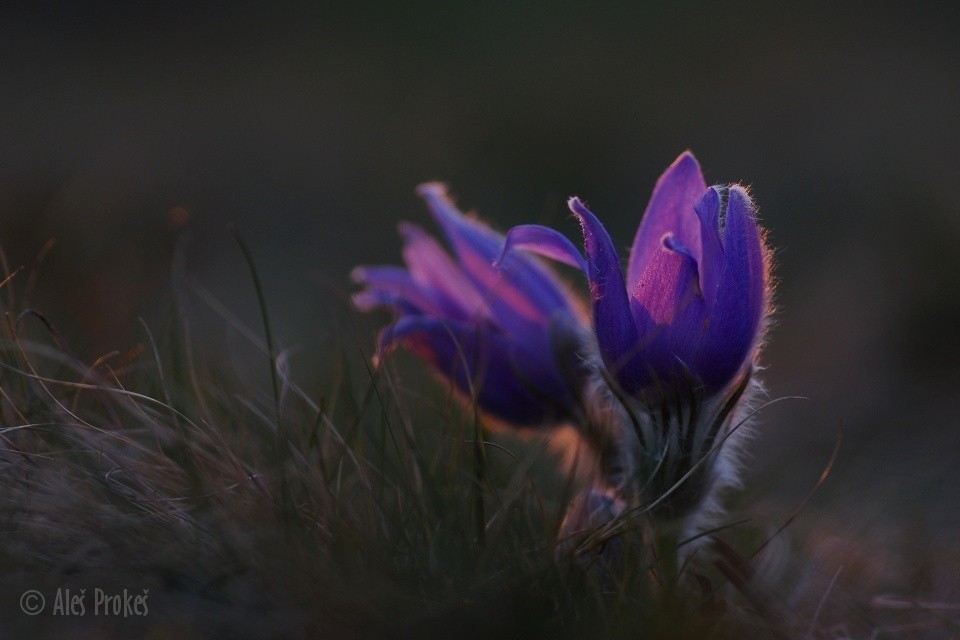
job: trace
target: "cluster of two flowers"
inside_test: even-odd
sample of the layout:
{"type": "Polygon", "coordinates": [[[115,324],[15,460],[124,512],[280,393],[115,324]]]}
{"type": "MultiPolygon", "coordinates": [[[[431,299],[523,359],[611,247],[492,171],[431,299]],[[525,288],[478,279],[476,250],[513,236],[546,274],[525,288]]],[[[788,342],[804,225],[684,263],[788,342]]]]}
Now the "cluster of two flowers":
{"type": "Polygon", "coordinates": [[[565,425],[574,427],[596,462],[596,473],[568,516],[568,530],[601,525],[629,505],[667,519],[692,521],[714,509],[717,490],[736,481],[734,443],[728,440],[747,416],[749,400],[758,383],[752,378],[770,304],[769,258],[751,199],[740,185],[707,187],[699,166],[691,153],[683,153],[660,178],[636,234],[624,275],[617,252],[603,225],[577,197],[568,202],[583,231],[584,253],[556,230],[536,225],[515,226],[504,236],[457,210],[440,184],[424,184],[418,189],[453,250],[452,256],[436,240],[412,224],[401,224],[405,267],[358,267],[353,275],[365,288],[353,297],[359,309],[389,307],[396,317],[379,335],[380,355],[400,345],[409,348],[483,411],[488,420],[516,429],[547,431],[565,425]],[[572,266],[587,276],[591,310],[588,314],[582,301],[540,257],[572,266]]]}

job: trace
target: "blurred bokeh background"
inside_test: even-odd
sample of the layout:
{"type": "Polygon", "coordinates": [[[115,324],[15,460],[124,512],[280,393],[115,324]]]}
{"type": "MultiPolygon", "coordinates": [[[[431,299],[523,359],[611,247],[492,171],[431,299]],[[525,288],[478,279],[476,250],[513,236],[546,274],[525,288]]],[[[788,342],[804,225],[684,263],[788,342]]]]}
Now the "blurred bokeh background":
{"type": "Polygon", "coordinates": [[[430,223],[412,188],[422,180],[446,180],[461,204],[501,228],[524,222],[549,223],[578,238],[563,202],[572,193],[587,199],[622,247],[628,246],[657,176],[683,149],[694,149],[710,181],[750,183],[777,255],[780,309],[765,360],[770,397],[801,395],[764,411],[748,484],[780,519],[815,481],[842,427],[844,443],[831,477],[806,510],[824,536],[955,552],[960,516],[960,212],[955,192],[960,169],[960,5],[931,10],[826,2],[786,8],[770,3],[593,3],[572,1],[516,3],[323,3],[250,7],[160,3],[142,6],[33,3],[0,19],[0,240],[10,267],[31,266],[53,237],[28,304],[42,310],[86,359],[142,341],[138,316],[154,313],[170,296],[173,261],[252,327],[257,327],[256,300],[243,259],[225,225],[235,221],[256,254],[279,338],[284,345],[324,343],[350,329],[343,301],[353,265],[399,261],[398,220],[430,223]]]}

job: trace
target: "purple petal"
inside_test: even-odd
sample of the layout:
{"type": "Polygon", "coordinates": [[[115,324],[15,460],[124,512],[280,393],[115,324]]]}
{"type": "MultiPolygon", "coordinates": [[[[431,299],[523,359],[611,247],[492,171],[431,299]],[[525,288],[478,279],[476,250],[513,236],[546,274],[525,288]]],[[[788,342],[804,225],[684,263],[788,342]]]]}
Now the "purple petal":
{"type": "MultiPolygon", "coordinates": [[[[567,204],[580,221],[584,237],[588,266],[588,280],[592,300],[595,331],[601,354],[609,370],[621,381],[629,381],[637,378],[642,367],[637,357],[638,332],[633,318],[617,253],[607,232],[600,222],[582,203],[578,198],[571,198],[567,204]]],[[[636,389],[628,388],[631,392],[636,389]]]]}
{"type": "Polygon", "coordinates": [[[723,249],[720,236],[720,219],[721,199],[719,187],[710,187],[694,207],[700,224],[701,234],[701,256],[698,261],[701,289],[708,305],[712,306],[717,297],[717,288],[724,269],[723,260],[723,249]]]}
{"type": "Polygon", "coordinates": [[[486,262],[492,262],[499,253],[504,237],[485,224],[460,212],[451,199],[444,184],[434,182],[419,185],[416,190],[417,194],[425,200],[433,216],[444,232],[459,257],[464,253],[474,253],[481,254],[486,262]]]}
{"type": "Polygon", "coordinates": [[[397,295],[380,291],[372,290],[365,290],[351,295],[351,301],[356,308],[362,311],[370,311],[376,308],[384,307],[393,309],[396,312],[403,315],[420,315],[422,312],[419,308],[411,304],[405,299],[397,295]]]}
{"type": "Polygon", "coordinates": [[[351,297],[354,303],[360,310],[368,311],[378,306],[391,306],[405,312],[417,312],[430,315],[438,315],[442,313],[440,304],[428,293],[425,287],[417,283],[406,269],[394,266],[356,267],[351,274],[352,279],[357,283],[365,285],[367,288],[351,297]]]}
{"type": "Polygon", "coordinates": [[[508,231],[501,254],[495,261],[494,266],[499,268],[500,264],[511,250],[522,249],[581,270],[586,274],[588,270],[586,262],[580,252],[568,238],[559,232],[551,228],[539,225],[518,225],[508,231]]]}
{"type": "Polygon", "coordinates": [[[432,214],[444,231],[464,270],[482,290],[489,292],[489,302],[501,325],[528,334],[542,329],[556,310],[568,311],[572,306],[559,279],[543,266],[525,256],[516,254],[508,257],[509,277],[504,276],[492,265],[502,252],[504,238],[482,223],[466,216],[457,209],[447,195],[445,187],[437,182],[419,185],[417,193],[425,199],[432,214]],[[516,268],[510,265],[518,262],[516,268]]]}
{"type": "Polygon", "coordinates": [[[674,383],[687,377],[691,373],[695,373],[696,359],[705,335],[705,306],[699,287],[696,262],[688,250],[671,236],[666,236],[660,247],[651,257],[632,294],[631,309],[635,317],[640,338],[641,358],[645,367],[643,379],[637,380],[632,387],[642,388],[660,381],[674,383]]]}
{"type": "Polygon", "coordinates": [[[661,240],[666,233],[673,233],[682,244],[687,247],[699,263],[700,256],[700,232],[699,223],[693,209],[707,188],[698,163],[691,152],[687,151],[680,155],[658,180],[635,237],[628,262],[627,281],[632,284],[638,282],[652,256],[659,248],[661,240]]]}
{"type": "Polygon", "coordinates": [[[710,348],[703,351],[697,368],[708,387],[721,388],[730,382],[739,370],[752,359],[760,337],[761,324],[767,301],[766,265],[761,234],[755,219],[753,204],[747,194],[741,187],[731,186],[728,191],[723,233],[723,271],[717,286],[717,295],[709,312],[710,320],[704,341],[710,348]]]}
{"type": "Polygon", "coordinates": [[[480,292],[474,284],[436,241],[417,226],[407,223],[401,223],[398,227],[404,241],[403,256],[413,280],[420,286],[433,292],[437,305],[434,314],[441,317],[457,320],[474,321],[489,317],[490,313],[489,307],[480,292]]]}
{"type": "Polygon", "coordinates": [[[466,323],[444,322],[434,317],[404,317],[383,331],[380,338],[380,354],[385,353],[400,344],[409,348],[455,385],[461,393],[468,396],[474,394],[480,407],[494,416],[517,425],[533,426],[565,420],[572,411],[574,396],[549,351],[529,350],[501,335],[481,330],[466,323]]]}

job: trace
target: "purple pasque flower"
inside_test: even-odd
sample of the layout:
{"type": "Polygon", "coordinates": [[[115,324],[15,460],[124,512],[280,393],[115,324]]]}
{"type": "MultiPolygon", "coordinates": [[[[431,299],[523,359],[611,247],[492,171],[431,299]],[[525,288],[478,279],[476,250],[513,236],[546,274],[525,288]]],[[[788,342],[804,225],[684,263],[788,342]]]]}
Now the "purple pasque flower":
{"type": "Polygon", "coordinates": [[[578,413],[582,341],[589,333],[577,301],[553,270],[531,255],[516,251],[494,266],[503,249],[504,237],[479,221],[458,211],[441,183],[428,183],[417,188],[453,251],[452,256],[435,239],[413,224],[403,223],[398,228],[403,239],[403,259],[407,266],[357,266],[351,276],[366,288],[353,296],[354,305],[365,311],[381,306],[392,309],[397,316],[379,335],[378,354],[383,354],[400,345],[409,348],[455,386],[462,396],[475,398],[479,407],[489,416],[522,428],[570,421],[578,413]]]}
{"type": "Polygon", "coordinates": [[[749,415],[750,398],[759,386],[751,375],[764,332],[770,294],[768,255],[752,202],[745,189],[737,185],[707,187],[696,159],[686,151],[661,176],[638,228],[624,275],[616,247],[598,218],[576,197],[568,205],[582,226],[586,256],[569,249],[569,242],[555,230],[533,226],[516,227],[506,235],[505,254],[518,247],[582,268],[588,280],[602,385],[595,380],[587,399],[588,422],[610,442],[625,443],[632,437],[633,485],[616,486],[622,493],[639,495],[658,515],[673,518],[714,510],[717,488],[735,483],[737,442],[723,445],[749,415]]]}
{"type": "MultiPolygon", "coordinates": [[[[769,295],[767,254],[751,200],[745,189],[737,185],[706,187],[699,165],[692,154],[686,151],[661,176],[636,234],[624,276],[616,248],[599,219],[576,197],[568,203],[581,225],[585,241],[585,269],[592,299],[594,327],[601,355],[607,369],[627,394],[649,397],[680,385],[691,385],[707,397],[729,388],[752,363],[761,341],[769,295]]],[[[579,252],[569,253],[560,233],[541,227],[517,227],[508,234],[506,248],[520,246],[573,265],[584,264],[579,252]]]]}

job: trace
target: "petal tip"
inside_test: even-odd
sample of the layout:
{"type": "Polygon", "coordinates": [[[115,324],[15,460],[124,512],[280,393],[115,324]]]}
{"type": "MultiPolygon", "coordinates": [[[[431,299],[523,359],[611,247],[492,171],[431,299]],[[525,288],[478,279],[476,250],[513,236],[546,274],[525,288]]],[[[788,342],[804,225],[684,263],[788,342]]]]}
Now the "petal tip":
{"type": "Polygon", "coordinates": [[[397,223],[397,231],[403,240],[408,242],[414,239],[428,235],[424,230],[417,225],[409,222],[404,222],[397,223]]]}
{"type": "Polygon", "coordinates": [[[365,290],[352,294],[350,298],[352,305],[358,310],[366,312],[371,311],[380,306],[380,302],[372,292],[365,290]]]}
{"type": "Polygon", "coordinates": [[[702,177],[702,170],[700,165],[693,153],[689,150],[684,150],[674,161],[670,166],[665,173],[680,172],[693,175],[698,175],[702,177]]]}
{"type": "Polygon", "coordinates": [[[415,189],[415,194],[421,197],[426,197],[430,196],[448,198],[448,188],[445,183],[437,181],[430,181],[419,184],[415,189]]]}
{"type": "Polygon", "coordinates": [[[567,204],[572,213],[579,217],[590,212],[589,210],[580,198],[576,196],[571,196],[568,200],[567,204]]]}
{"type": "Polygon", "coordinates": [[[750,195],[748,187],[740,184],[733,184],[728,187],[728,202],[737,201],[737,203],[747,207],[751,212],[755,214],[755,206],[753,200],[750,195]]]}

